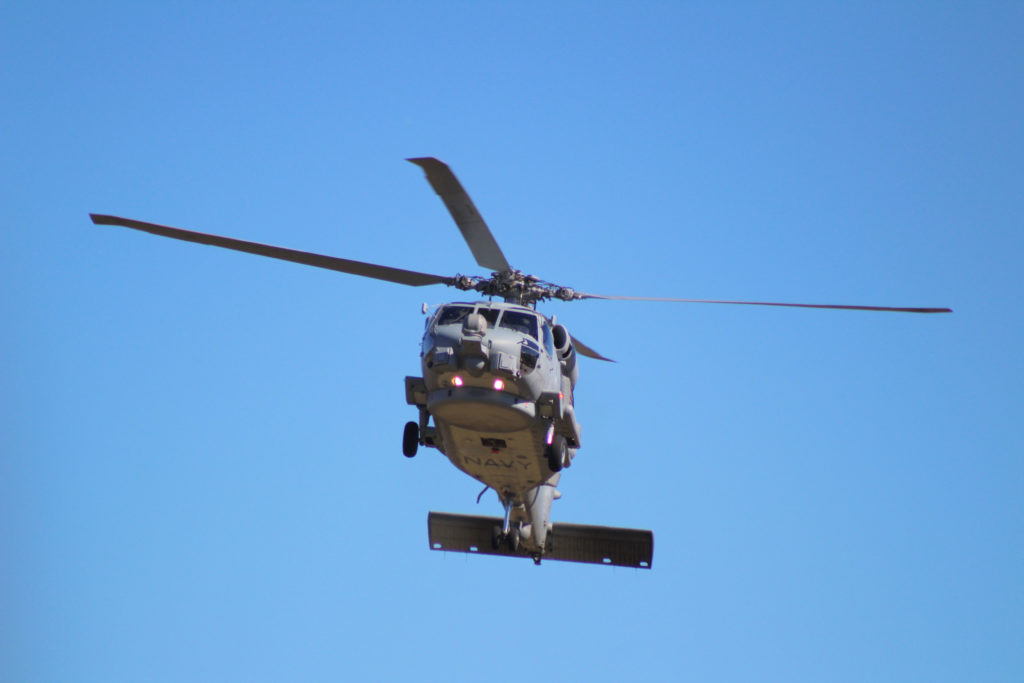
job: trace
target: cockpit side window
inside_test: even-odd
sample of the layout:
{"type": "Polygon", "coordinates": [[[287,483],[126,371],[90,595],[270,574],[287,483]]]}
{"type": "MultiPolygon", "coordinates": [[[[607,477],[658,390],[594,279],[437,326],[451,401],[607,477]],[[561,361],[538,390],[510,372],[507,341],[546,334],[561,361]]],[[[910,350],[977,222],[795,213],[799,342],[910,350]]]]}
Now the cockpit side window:
{"type": "Polygon", "coordinates": [[[549,324],[546,320],[542,322],[543,342],[547,354],[553,356],[555,351],[554,349],[553,334],[549,324]]]}
{"type": "Polygon", "coordinates": [[[532,314],[518,311],[506,310],[503,315],[500,322],[499,327],[515,330],[529,335],[536,339],[538,338],[538,328],[536,316],[532,314]]]}
{"type": "Polygon", "coordinates": [[[437,326],[461,323],[472,313],[473,309],[471,306],[455,305],[450,305],[444,307],[438,315],[437,320],[437,326]]]}

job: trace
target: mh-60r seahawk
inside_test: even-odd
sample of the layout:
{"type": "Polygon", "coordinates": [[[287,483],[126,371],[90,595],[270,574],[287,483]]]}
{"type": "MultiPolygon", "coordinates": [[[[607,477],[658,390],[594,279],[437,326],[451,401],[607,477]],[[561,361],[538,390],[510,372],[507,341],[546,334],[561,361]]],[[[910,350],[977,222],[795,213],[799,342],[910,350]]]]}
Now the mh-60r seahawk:
{"type": "Polygon", "coordinates": [[[406,401],[418,409],[418,420],[407,423],[403,435],[403,454],[412,458],[420,446],[434,447],[446,455],[453,465],[495,491],[505,510],[502,518],[431,512],[427,517],[431,549],[531,557],[539,564],[542,558],[612,565],[651,568],[653,553],[652,531],[550,522],[551,503],[560,496],[557,489],[562,469],[570,465],[582,444],[581,429],[575,413],[573,393],[578,376],[577,355],[609,360],[570,335],[564,326],[536,311],[537,302],[547,300],[616,299],[926,313],[951,312],[946,308],[914,308],[606,296],[586,293],[548,283],[512,268],[464,188],[447,165],[434,158],[412,158],[447,207],[479,265],[493,271],[490,278],[460,275],[446,277],[282,248],[107,215],[90,214],[94,224],[122,226],[156,234],[412,286],[441,284],[484,295],[487,301],[444,304],[427,319],[421,354],[422,377],[405,377],[406,401]]]}

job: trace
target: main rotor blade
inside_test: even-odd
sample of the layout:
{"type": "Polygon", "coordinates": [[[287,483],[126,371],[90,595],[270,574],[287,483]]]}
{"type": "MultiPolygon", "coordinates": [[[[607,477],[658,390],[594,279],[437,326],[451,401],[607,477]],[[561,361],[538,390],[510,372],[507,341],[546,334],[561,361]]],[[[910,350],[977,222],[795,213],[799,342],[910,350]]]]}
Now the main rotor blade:
{"type": "Polygon", "coordinates": [[[368,263],[317,254],[197,232],[109,215],[89,214],[96,225],[116,225],[176,239],[230,249],[346,273],[413,286],[420,286],[436,284],[452,284],[452,278],[399,269],[368,263]]]}
{"type": "Polygon", "coordinates": [[[511,270],[510,266],[492,234],[464,188],[451,170],[444,162],[432,157],[406,159],[423,169],[431,186],[441,198],[456,223],[479,265],[497,272],[503,272],[511,270]]]}
{"type": "Polygon", "coordinates": [[[787,307],[825,309],[856,310],[892,312],[921,313],[951,313],[953,309],[945,308],[911,307],[892,307],[853,305],[816,304],[745,301],[717,300],[647,297],[613,296],[590,294],[579,292],[579,298],[588,299],[671,302],[741,305],[787,307]]]}
{"type": "Polygon", "coordinates": [[[575,337],[571,337],[573,345],[577,352],[584,356],[595,359],[610,362],[615,362],[615,361],[602,355],[596,351],[584,344],[575,337]]]}

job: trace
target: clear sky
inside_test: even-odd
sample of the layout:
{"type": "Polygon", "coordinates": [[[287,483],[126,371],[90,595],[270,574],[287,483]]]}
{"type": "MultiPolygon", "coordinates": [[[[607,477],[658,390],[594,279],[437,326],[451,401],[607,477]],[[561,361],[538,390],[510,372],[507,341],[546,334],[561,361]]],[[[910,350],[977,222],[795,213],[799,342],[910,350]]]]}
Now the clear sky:
{"type": "Polygon", "coordinates": [[[719,3],[681,2],[165,2],[7,2],[0,11],[0,316],[0,679],[5,681],[672,680],[717,681],[1024,681],[1024,360],[1021,353],[1024,255],[1024,5],[1018,2],[719,3]],[[576,398],[585,441],[555,503],[554,520],[654,529],[652,571],[430,552],[425,529],[428,510],[498,515],[501,506],[433,450],[403,459],[400,428],[416,414],[404,401],[403,376],[419,373],[420,305],[461,298],[454,290],[408,288],[89,223],[88,212],[107,213],[443,275],[480,271],[412,156],[437,156],[453,166],[514,266],[560,284],[603,294],[954,307],[954,315],[928,316],[647,303],[589,302],[545,306],[578,337],[618,363],[584,362],[576,398]]]}

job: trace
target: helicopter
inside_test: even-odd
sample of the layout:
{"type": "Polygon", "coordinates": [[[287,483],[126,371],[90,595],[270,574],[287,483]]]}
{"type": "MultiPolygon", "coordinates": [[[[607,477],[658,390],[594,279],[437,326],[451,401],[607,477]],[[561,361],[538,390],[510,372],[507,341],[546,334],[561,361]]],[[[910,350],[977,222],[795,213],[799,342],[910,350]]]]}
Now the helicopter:
{"type": "Polygon", "coordinates": [[[571,466],[583,441],[575,410],[574,392],[579,375],[579,355],[602,361],[611,361],[569,333],[565,326],[536,310],[542,301],[619,300],[768,306],[917,313],[950,313],[952,309],[615,296],[587,293],[539,279],[512,267],[465,189],[448,165],[432,156],[406,159],[423,170],[427,180],[445,205],[478,264],[491,272],[490,277],[462,275],[442,276],[273,246],[104,214],[90,214],[93,224],[120,226],[180,240],[215,246],[410,286],[444,285],[480,295],[480,300],[445,303],[426,317],[420,355],[421,377],[405,376],[405,402],[416,409],[417,419],[406,422],[402,437],[403,455],[413,458],[421,447],[436,449],[461,471],[485,485],[476,502],[489,490],[495,491],[504,511],[501,517],[429,512],[428,533],[430,549],[531,558],[538,566],[545,559],[650,569],[653,561],[653,532],[649,530],[551,522],[551,511],[563,470],[571,466]]]}

